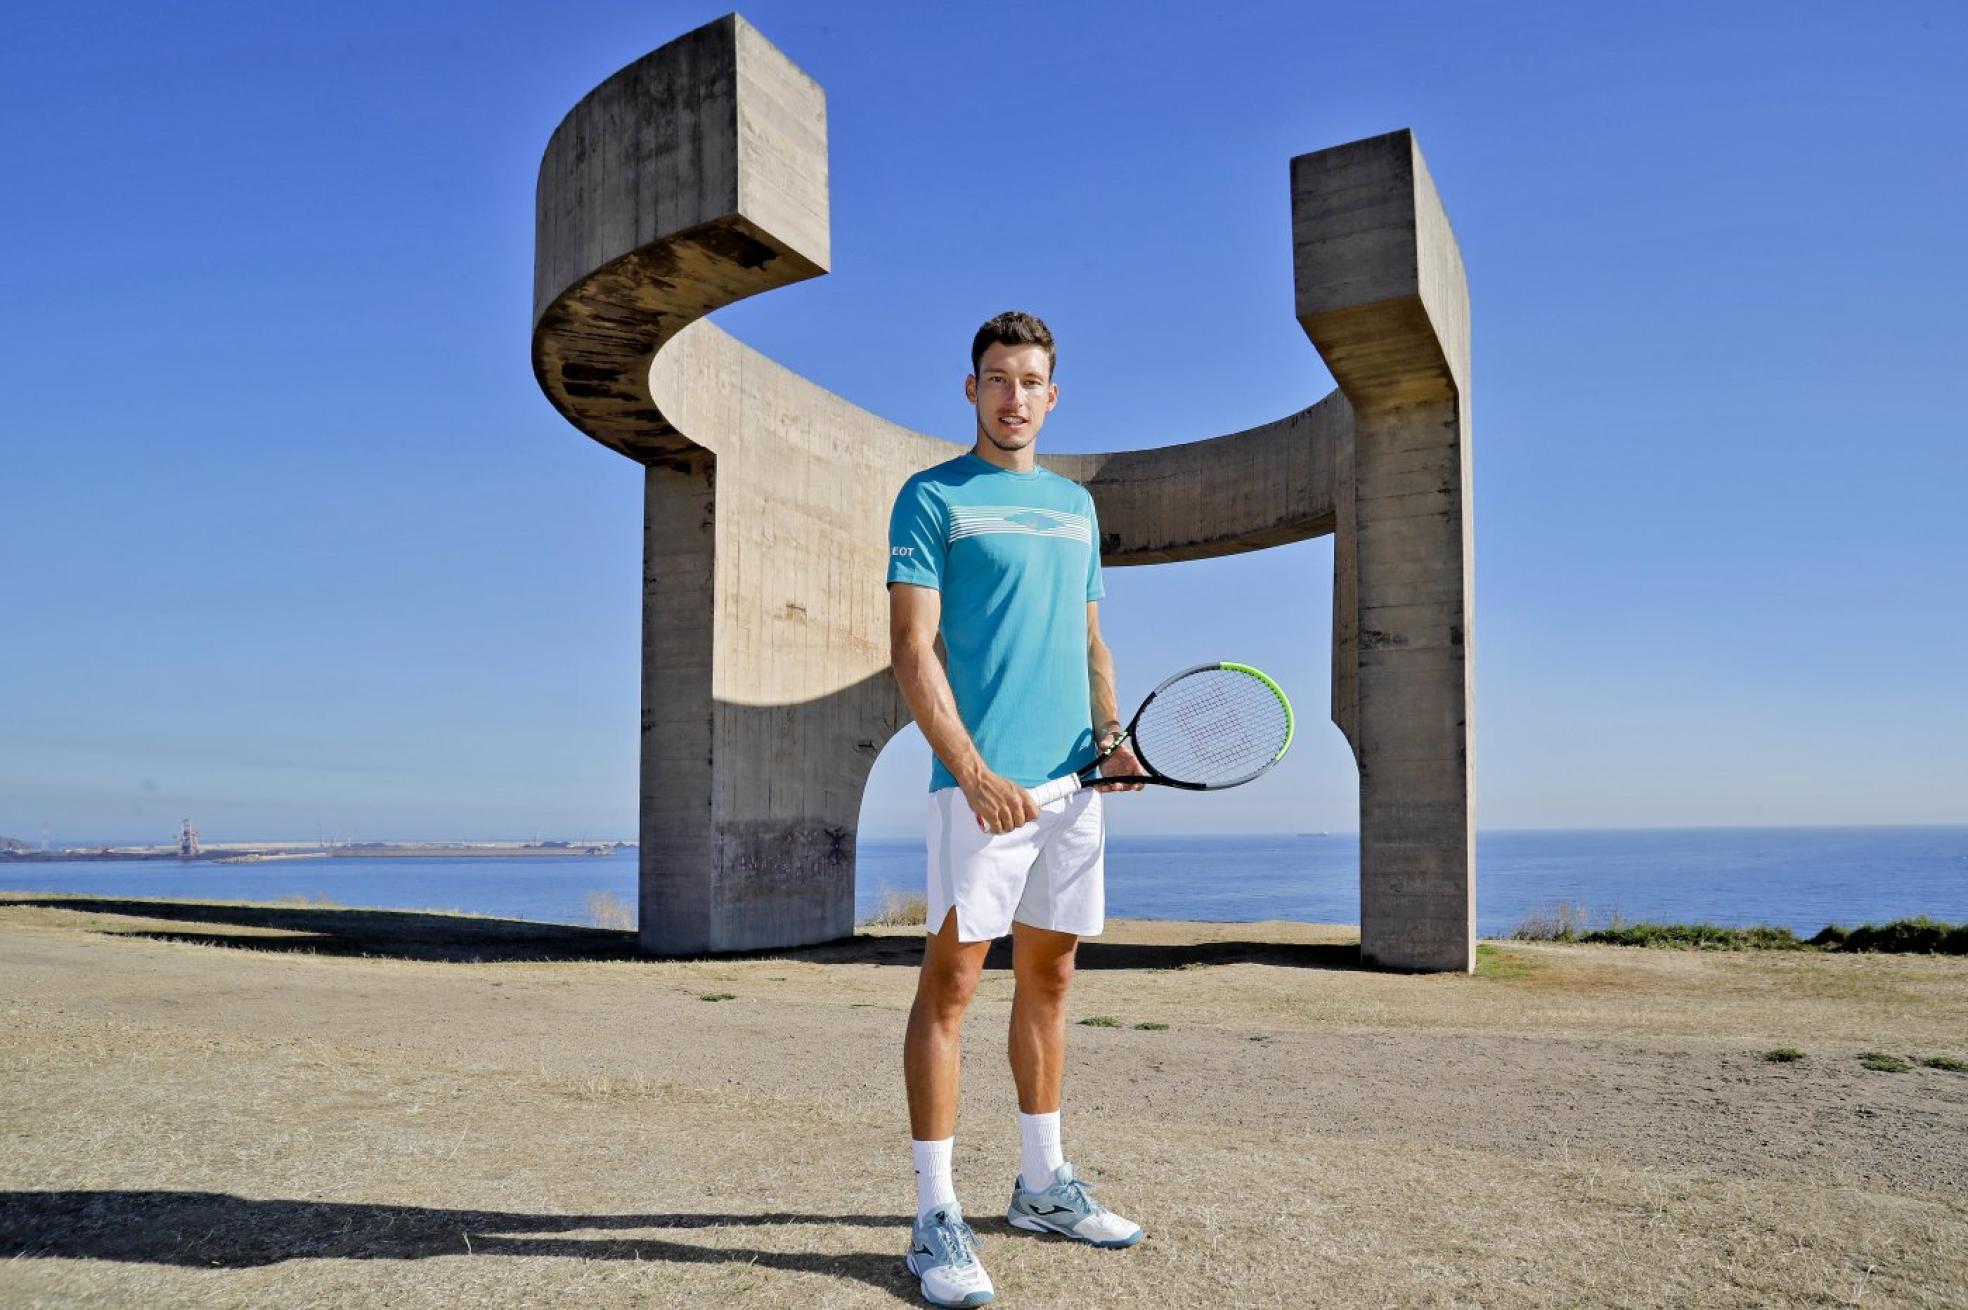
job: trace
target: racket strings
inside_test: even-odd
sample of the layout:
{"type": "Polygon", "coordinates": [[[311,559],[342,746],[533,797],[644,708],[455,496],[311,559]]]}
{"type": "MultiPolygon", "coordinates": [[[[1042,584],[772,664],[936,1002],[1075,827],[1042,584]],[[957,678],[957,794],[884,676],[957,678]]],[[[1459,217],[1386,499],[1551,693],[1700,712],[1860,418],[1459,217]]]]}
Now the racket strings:
{"type": "Polygon", "coordinates": [[[1163,689],[1144,710],[1135,731],[1138,753],[1165,777],[1214,786],[1241,780],[1265,768],[1289,740],[1290,715],[1274,690],[1262,680],[1238,670],[1216,668],[1195,671],[1163,689]]]}

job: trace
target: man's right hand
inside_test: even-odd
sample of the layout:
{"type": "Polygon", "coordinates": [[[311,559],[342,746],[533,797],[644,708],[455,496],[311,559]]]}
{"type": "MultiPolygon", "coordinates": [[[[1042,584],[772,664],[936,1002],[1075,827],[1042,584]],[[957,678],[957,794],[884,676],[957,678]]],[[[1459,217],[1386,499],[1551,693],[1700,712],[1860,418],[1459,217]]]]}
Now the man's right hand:
{"type": "Polygon", "coordinates": [[[995,835],[1009,832],[1037,819],[1039,810],[1028,791],[1017,783],[987,770],[982,769],[960,785],[966,800],[984,830],[995,835]]]}

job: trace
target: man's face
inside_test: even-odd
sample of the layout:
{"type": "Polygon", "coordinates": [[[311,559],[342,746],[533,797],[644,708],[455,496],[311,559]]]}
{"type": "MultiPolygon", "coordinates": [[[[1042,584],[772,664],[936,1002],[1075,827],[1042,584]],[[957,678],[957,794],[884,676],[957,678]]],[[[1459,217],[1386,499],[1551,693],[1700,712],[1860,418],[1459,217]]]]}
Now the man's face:
{"type": "Polygon", "coordinates": [[[966,378],[965,395],[976,407],[979,436],[1004,452],[1026,449],[1036,440],[1045,417],[1057,402],[1057,388],[1052,384],[1046,351],[1040,345],[1007,345],[994,343],[985,349],[975,375],[966,378]]]}

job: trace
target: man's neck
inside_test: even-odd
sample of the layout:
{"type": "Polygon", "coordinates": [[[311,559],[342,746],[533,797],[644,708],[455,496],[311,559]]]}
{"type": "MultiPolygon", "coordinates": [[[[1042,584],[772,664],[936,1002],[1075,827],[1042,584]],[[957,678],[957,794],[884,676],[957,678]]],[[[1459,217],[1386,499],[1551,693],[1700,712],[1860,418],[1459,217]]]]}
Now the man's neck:
{"type": "Polygon", "coordinates": [[[1032,473],[1036,467],[1035,451],[1031,445],[1012,451],[1003,450],[980,433],[971,453],[1003,470],[1018,473],[1032,473]]]}

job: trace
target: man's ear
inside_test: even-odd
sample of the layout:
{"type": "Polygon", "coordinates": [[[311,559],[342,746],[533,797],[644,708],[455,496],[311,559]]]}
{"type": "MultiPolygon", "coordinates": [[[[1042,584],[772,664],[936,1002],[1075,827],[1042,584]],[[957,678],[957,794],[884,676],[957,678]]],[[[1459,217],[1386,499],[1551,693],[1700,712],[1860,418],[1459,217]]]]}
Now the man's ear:
{"type": "Polygon", "coordinates": [[[1048,398],[1046,409],[1048,413],[1056,406],[1058,399],[1058,387],[1056,383],[1050,383],[1048,386],[1048,398]]]}
{"type": "Polygon", "coordinates": [[[975,404],[977,399],[977,377],[973,374],[965,376],[964,391],[966,398],[970,403],[975,404]]]}

